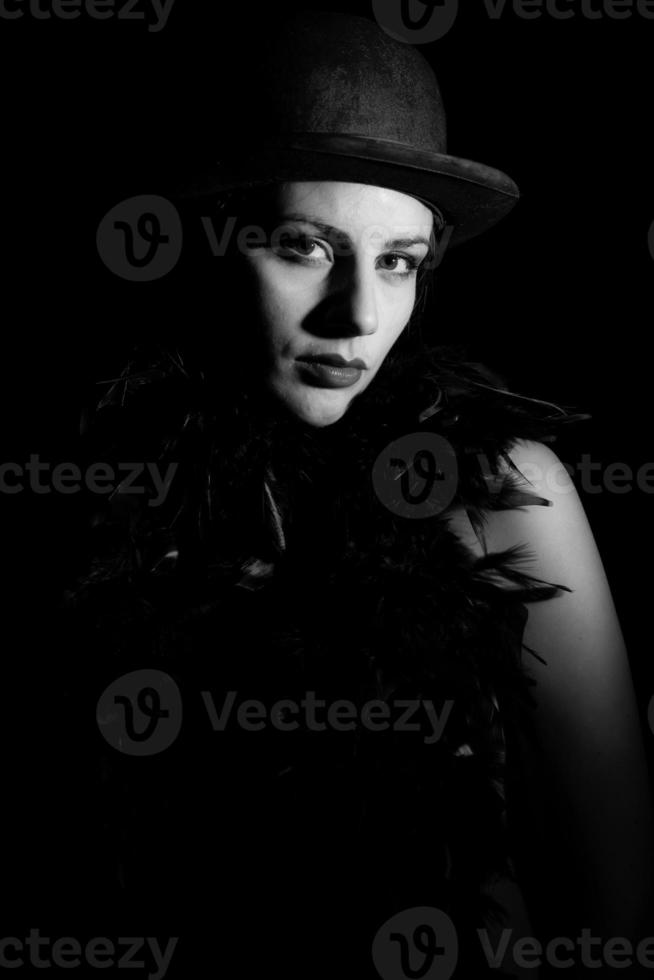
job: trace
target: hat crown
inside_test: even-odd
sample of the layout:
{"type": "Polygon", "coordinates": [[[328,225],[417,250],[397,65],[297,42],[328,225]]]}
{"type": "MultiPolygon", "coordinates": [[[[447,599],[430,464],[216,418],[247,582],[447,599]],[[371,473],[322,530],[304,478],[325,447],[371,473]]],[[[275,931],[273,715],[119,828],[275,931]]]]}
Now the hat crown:
{"type": "Polygon", "coordinates": [[[267,41],[265,50],[255,69],[257,78],[252,90],[256,104],[247,121],[247,142],[264,137],[281,138],[290,133],[341,133],[392,141],[433,153],[446,153],[446,119],[439,86],[431,66],[415,47],[393,39],[372,20],[349,14],[305,11],[292,17],[267,41]]]}
{"type": "Polygon", "coordinates": [[[180,196],[189,201],[213,200],[215,195],[258,188],[282,182],[342,181],[388,188],[414,197],[439,209],[451,233],[449,248],[481,233],[508,214],[519,198],[519,189],[508,175],[486,164],[450,155],[447,149],[446,118],[438,82],[430,64],[415,46],[393,39],[373,20],[351,14],[302,11],[268,32],[239,72],[239,82],[247,87],[242,99],[222,99],[220,140],[205,168],[186,181],[180,196]]]}

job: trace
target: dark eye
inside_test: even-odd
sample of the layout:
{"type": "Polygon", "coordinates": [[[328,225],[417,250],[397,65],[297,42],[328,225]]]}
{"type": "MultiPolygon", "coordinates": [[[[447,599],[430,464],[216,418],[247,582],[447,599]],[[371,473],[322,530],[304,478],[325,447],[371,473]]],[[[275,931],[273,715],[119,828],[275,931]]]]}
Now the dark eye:
{"type": "Polygon", "coordinates": [[[413,256],[394,253],[389,253],[381,257],[381,261],[383,270],[388,272],[397,273],[402,276],[407,276],[417,269],[419,263],[413,256]],[[397,265],[398,262],[405,262],[405,269],[398,270],[397,265]]]}
{"type": "Polygon", "coordinates": [[[308,263],[315,264],[326,258],[330,261],[330,256],[324,244],[319,240],[306,234],[300,233],[286,232],[279,236],[278,249],[274,249],[283,257],[289,259],[304,260],[308,263]],[[320,248],[320,254],[315,250],[320,248]]]}
{"type": "Polygon", "coordinates": [[[286,234],[281,236],[280,243],[284,248],[290,248],[305,255],[309,255],[315,247],[316,242],[305,235],[296,235],[286,234]]]}

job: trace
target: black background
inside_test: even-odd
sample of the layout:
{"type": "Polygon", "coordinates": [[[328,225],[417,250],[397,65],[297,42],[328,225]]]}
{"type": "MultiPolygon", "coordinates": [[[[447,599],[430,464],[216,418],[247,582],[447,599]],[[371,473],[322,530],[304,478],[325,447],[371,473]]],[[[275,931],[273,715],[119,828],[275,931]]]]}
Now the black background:
{"type": "MultiPolygon", "coordinates": [[[[647,236],[654,217],[652,116],[654,23],[635,14],[631,19],[521,19],[509,6],[499,20],[489,18],[482,3],[467,0],[448,35],[422,49],[437,71],[449,117],[449,151],[502,168],[515,179],[523,194],[518,208],[492,232],[447,255],[439,271],[433,328],[444,338],[467,341],[473,353],[505,374],[514,390],[575,406],[593,416],[561,440],[557,454],[574,465],[585,452],[604,467],[619,461],[636,469],[654,459],[651,434],[651,292],[654,263],[647,236]]],[[[163,31],[149,33],[146,21],[72,20],[0,19],[0,65],[3,99],[2,143],[3,313],[3,458],[25,462],[30,452],[57,462],[75,450],[81,408],[93,395],[95,382],[120,366],[128,346],[140,336],[173,336],[187,327],[177,307],[171,323],[167,280],[132,284],[112,274],[101,261],[94,243],[97,226],[108,209],[128,195],[158,192],[166,176],[187,165],[197,148],[220,143],[221,123],[248,78],[248,41],[281,11],[307,4],[235,5],[177,0],[163,31]]],[[[53,785],[41,770],[40,739],[57,737],[41,730],[39,707],[49,697],[42,687],[40,665],[56,663],[66,652],[49,646],[45,614],[74,565],[79,521],[75,498],[26,492],[3,498],[6,625],[4,715],[16,813],[27,782],[36,794],[43,778],[45,808],[53,785]]],[[[654,739],[647,725],[647,708],[654,686],[650,639],[652,498],[633,483],[629,493],[581,493],[606,568],[630,654],[650,760],[654,739]]],[[[189,296],[187,322],[199,315],[218,332],[231,320],[218,294],[213,309],[197,310],[189,296]]],[[[367,13],[370,5],[322,3],[317,7],[367,13]]],[[[8,838],[29,863],[29,824],[26,844],[8,838]]],[[[57,804],[65,810],[66,788],[57,804]]]]}

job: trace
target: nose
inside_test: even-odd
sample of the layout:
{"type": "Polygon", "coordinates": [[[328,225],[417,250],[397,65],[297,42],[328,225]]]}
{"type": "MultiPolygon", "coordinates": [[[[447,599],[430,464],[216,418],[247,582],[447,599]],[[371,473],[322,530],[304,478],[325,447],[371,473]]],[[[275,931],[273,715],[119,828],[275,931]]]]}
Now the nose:
{"type": "Polygon", "coordinates": [[[333,305],[330,318],[333,323],[338,323],[342,330],[346,326],[351,335],[367,335],[375,333],[378,328],[379,320],[375,285],[374,270],[366,267],[364,259],[346,263],[350,266],[343,274],[343,278],[338,287],[338,299],[333,305]]]}

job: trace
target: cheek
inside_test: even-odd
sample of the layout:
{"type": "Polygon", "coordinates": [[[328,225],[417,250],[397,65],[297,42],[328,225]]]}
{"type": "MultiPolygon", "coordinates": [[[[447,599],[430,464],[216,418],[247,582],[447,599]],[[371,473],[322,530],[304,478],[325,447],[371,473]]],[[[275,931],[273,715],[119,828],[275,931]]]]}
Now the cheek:
{"type": "Polygon", "coordinates": [[[313,295],[309,289],[298,287],[297,281],[294,282],[266,263],[254,266],[254,285],[259,311],[266,329],[275,334],[289,334],[294,332],[312,307],[313,295]]]}
{"type": "Polygon", "coordinates": [[[388,340],[388,347],[399,337],[406,327],[414,309],[416,292],[415,285],[404,288],[401,294],[387,298],[387,312],[385,320],[386,328],[384,332],[388,340]]]}

